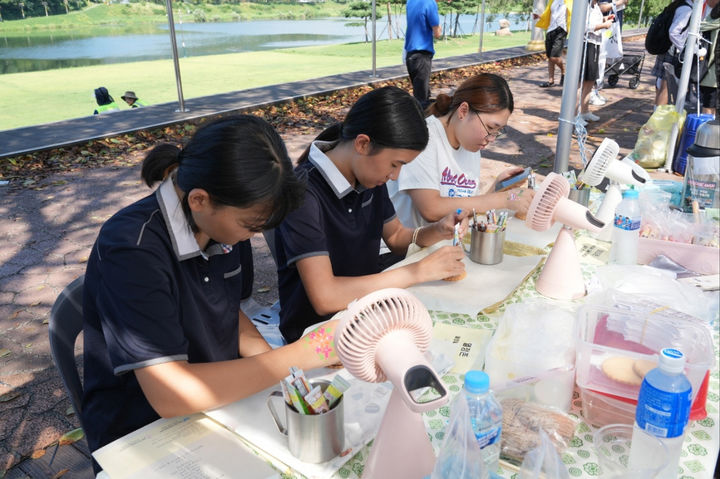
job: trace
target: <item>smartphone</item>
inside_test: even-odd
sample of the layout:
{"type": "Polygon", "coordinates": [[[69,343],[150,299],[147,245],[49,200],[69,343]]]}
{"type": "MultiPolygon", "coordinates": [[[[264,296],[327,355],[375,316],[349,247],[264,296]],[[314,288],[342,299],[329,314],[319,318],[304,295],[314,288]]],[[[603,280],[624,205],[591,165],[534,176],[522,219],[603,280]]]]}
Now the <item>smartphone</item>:
{"type": "Polygon", "coordinates": [[[527,179],[532,170],[531,167],[527,167],[522,171],[515,175],[505,179],[497,183],[496,182],[495,191],[502,191],[508,189],[521,182],[527,179]]]}

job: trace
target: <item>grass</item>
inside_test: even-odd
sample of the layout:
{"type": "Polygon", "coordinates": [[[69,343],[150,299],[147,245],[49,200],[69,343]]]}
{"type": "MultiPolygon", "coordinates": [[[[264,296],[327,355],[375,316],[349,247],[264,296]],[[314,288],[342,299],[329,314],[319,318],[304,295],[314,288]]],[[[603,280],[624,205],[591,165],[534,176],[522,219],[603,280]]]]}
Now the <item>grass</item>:
{"type": "MultiPolygon", "coordinates": [[[[167,22],[166,11],[164,5],[144,2],[122,4],[95,4],[78,11],[74,11],[67,14],[36,17],[30,17],[23,20],[11,20],[0,23],[0,36],[16,36],[36,32],[46,32],[62,30],[70,30],[81,33],[86,27],[101,27],[109,30],[134,26],[163,24],[167,22]]],[[[192,5],[185,3],[177,3],[172,9],[176,21],[190,22],[202,17],[207,21],[232,21],[270,19],[302,19],[328,17],[341,17],[347,5],[330,1],[316,4],[279,4],[261,5],[248,3],[213,5],[214,4],[192,5]]]]}
{"type": "MultiPolygon", "coordinates": [[[[0,130],[50,122],[90,115],[95,107],[93,90],[99,86],[106,86],[122,109],[128,106],[119,98],[125,90],[134,90],[140,98],[151,104],[178,101],[172,60],[162,60],[93,66],[0,75],[0,130]]],[[[273,84],[278,84],[358,70],[368,70],[372,68],[371,43],[348,44],[181,58],[180,65],[185,99],[273,84]]],[[[477,51],[479,37],[475,35],[461,38],[441,40],[436,44],[436,58],[460,55],[477,51]]],[[[402,40],[377,41],[376,60],[377,67],[396,65],[401,62],[402,40]]],[[[490,50],[528,44],[530,32],[519,32],[509,37],[497,37],[491,34],[484,35],[483,50],[490,50]]]]}

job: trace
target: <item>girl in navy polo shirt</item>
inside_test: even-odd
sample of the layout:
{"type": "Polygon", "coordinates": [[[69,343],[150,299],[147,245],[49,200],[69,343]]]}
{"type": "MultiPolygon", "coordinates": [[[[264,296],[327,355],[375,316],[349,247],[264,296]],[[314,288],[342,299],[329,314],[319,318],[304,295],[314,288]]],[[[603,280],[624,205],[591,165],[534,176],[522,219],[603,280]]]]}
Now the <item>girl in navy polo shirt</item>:
{"type": "MultiPolygon", "coordinates": [[[[436,220],[457,209],[485,212],[491,209],[506,209],[526,213],[534,192],[520,187],[507,192],[495,192],[492,184],[489,193],[481,194],[481,151],[502,134],[514,107],[513,96],[506,81],[498,75],[481,73],[464,81],[452,95],[440,94],[435,102],[428,108],[426,121],[429,132],[428,145],[412,163],[402,170],[396,181],[388,182],[388,188],[391,199],[402,222],[410,227],[420,226],[436,220]]],[[[496,182],[523,171],[522,167],[511,167],[500,173],[496,182]]]]}
{"type": "Polygon", "coordinates": [[[239,307],[242,294],[242,276],[250,265],[238,244],[259,231],[275,226],[302,201],[304,189],[294,174],[284,145],[278,134],[264,121],[254,116],[239,116],[218,120],[199,129],[182,151],[171,145],[158,146],[146,157],[142,172],[147,185],[162,181],[155,193],[123,209],[104,224],[91,253],[84,282],[84,392],[81,419],[92,451],[159,418],[188,414],[221,406],[265,389],[287,375],[290,366],[311,369],[337,362],[332,339],[334,323],[324,325],[323,334],[273,351],[239,307]]]}
{"type": "Polygon", "coordinates": [[[280,329],[287,342],[296,341],[307,327],[328,318],[334,313],[343,309],[353,300],[373,291],[389,287],[407,287],[417,283],[438,280],[461,274],[465,269],[461,261],[464,254],[460,246],[442,248],[417,263],[382,273],[379,261],[380,240],[384,240],[394,254],[404,255],[411,241],[423,247],[452,237],[455,224],[463,219],[464,214],[450,214],[438,222],[415,230],[404,227],[396,216],[385,185],[388,180],[396,178],[402,166],[412,161],[427,144],[428,134],[419,106],[413,97],[397,87],[385,87],[365,94],[351,108],[344,121],[322,132],[300,158],[295,173],[308,184],[303,205],[288,215],[276,231],[280,303],[280,329]]]}

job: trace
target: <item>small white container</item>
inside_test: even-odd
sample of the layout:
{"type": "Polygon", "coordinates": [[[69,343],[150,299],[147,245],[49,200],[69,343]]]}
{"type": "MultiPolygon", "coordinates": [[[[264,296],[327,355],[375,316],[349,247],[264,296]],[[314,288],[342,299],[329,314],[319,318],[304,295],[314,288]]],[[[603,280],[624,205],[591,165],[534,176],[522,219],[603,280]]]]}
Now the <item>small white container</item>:
{"type": "Polygon", "coordinates": [[[553,369],[539,375],[516,379],[494,387],[495,394],[498,400],[513,398],[553,407],[564,412],[570,412],[575,381],[575,367],[570,367],[553,369]]]}

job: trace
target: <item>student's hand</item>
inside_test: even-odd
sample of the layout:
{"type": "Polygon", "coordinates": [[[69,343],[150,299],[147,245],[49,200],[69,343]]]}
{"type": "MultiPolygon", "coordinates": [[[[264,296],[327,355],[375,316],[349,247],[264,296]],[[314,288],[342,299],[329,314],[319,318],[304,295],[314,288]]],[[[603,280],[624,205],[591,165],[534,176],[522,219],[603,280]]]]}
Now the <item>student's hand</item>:
{"type": "Polygon", "coordinates": [[[526,214],[536,191],[525,188],[517,188],[504,192],[507,194],[506,201],[506,207],[522,215],[526,214]]]}
{"type": "Polygon", "coordinates": [[[318,326],[297,341],[297,343],[301,349],[301,353],[308,362],[311,368],[316,368],[329,366],[341,363],[335,351],[335,339],[339,320],[331,320],[318,326]]]}
{"type": "Polygon", "coordinates": [[[459,229],[459,238],[462,238],[467,230],[469,216],[471,212],[468,210],[460,210],[460,213],[454,212],[450,213],[438,221],[432,224],[438,234],[443,239],[452,239],[454,236],[454,232],[455,224],[460,224],[459,229]]]}
{"type": "Polygon", "coordinates": [[[418,282],[426,282],[439,280],[458,275],[465,271],[465,266],[461,261],[464,257],[464,251],[461,244],[457,246],[444,246],[421,260],[415,264],[417,268],[417,277],[421,280],[418,282]]]}

